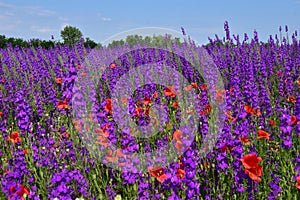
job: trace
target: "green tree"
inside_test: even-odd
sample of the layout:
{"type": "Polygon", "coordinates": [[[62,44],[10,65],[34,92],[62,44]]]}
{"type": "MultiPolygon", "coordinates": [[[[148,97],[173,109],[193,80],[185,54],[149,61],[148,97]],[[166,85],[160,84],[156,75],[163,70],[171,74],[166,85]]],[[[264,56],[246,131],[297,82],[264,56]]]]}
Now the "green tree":
{"type": "Polygon", "coordinates": [[[61,36],[64,41],[64,43],[69,45],[73,45],[80,41],[81,37],[83,36],[81,31],[78,28],[70,26],[66,26],[61,32],[61,36]]]}
{"type": "Polygon", "coordinates": [[[84,45],[86,49],[88,46],[93,49],[94,48],[97,46],[97,43],[92,40],[88,37],[87,37],[84,42],[84,45]]]}
{"type": "Polygon", "coordinates": [[[142,36],[136,35],[130,35],[126,37],[126,41],[130,46],[131,47],[137,44],[142,42],[143,38],[142,36]]]}
{"type": "Polygon", "coordinates": [[[4,35],[0,35],[0,48],[6,48],[6,44],[7,46],[6,42],[7,43],[6,37],[4,35]]]}
{"type": "Polygon", "coordinates": [[[122,46],[126,43],[122,40],[114,41],[116,40],[112,41],[113,42],[109,44],[108,47],[110,48],[119,47],[117,46],[122,46]]]}

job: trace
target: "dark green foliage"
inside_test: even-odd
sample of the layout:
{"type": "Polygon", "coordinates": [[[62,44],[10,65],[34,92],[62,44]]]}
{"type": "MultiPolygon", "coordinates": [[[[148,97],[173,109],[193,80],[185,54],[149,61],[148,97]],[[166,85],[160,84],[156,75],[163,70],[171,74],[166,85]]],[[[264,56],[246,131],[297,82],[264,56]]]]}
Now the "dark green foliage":
{"type": "Polygon", "coordinates": [[[181,45],[182,43],[180,40],[180,38],[172,38],[171,35],[167,36],[171,39],[166,40],[165,37],[160,35],[156,36],[155,35],[151,37],[150,36],[142,37],[144,36],[134,35],[130,35],[126,37],[125,42],[124,40],[112,41],[108,46],[109,48],[113,48],[118,46],[122,46],[126,43],[131,47],[138,44],[142,45],[146,45],[152,47],[160,47],[164,46],[173,42],[177,44],[177,45],[181,45]]]}
{"type": "Polygon", "coordinates": [[[89,47],[93,49],[94,48],[98,45],[97,43],[92,40],[88,37],[87,37],[84,42],[84,44],[85,48],[89,47]]]}
{"type": "Polygon", "coordinates": [[[64,41],[65,44],[70,45],[74,45],[78,42],[79,42],[82,37],[83,36],[81,31],[78,28],[70,26],[66,26],[61,32],[61,36],[64,41]]]}

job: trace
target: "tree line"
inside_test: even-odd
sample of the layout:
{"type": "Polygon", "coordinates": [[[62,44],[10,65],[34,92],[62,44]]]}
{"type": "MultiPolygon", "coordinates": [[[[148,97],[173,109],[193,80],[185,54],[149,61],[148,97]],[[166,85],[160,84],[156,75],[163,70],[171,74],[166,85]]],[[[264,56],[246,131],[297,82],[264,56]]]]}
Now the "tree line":
{"type": "MultiPolygon", "coordinates": [[[[0,48],[7,48],[9,45],[28,48],[29,47],[40,47],[48,49],[57,46],[68,45],[70,46],[78,44],[78,42],[83,42],[85,47],[96,48],[100,48],[103,46],[99,43],[97,43],[89,38],[88,37],[84,39],[82,32],[78,28],[71,26],[66,26],[62,31],[61,29],[60,35],[64,42],[57,41],[56,42],[52,36],[52,40],[48,40],[32,39],[28,41],[20,38],[7,38],[3,35],[0,35],[0,48]]],[[[137,44],[146,45],[152,47],[159,47],[175,43],[180,46],[183,42],[178,38],[172,38],[171,35],[167,35],[168,39],[167,41],[165,36],[157,35],[159,36],[151,36],[153,37],[147,36],[145,37],[137,35],[128,35],[125,40],[121,40],[113,41],[107,47],[111,48],[119,46],[128,45],[131,47],[137,44]]]]}
{"type": "Polygon", "coordinates": [[[6,37],[5,35],[0,35],[0,48],[5,49],[3,48],[7,48],[10,44],[13,47],[26,47],[24,48],[33,47],[38,47],[47,48],[45,49],[53,48],[56,46],[71,45],[69,46],[75,45],[79,42],[83,42],[83,43],[86,48],[88,47],[92,48],[101,47],[101,44],[96,42],[92,40],[88,37],[87,38],[83,38],[83,36],[81,32],[78,28],[70,26],[66,26],[60,33],[61,36],[64,42],[56,41],[54,39],[52,35],[52,40],[47,40],[35,39],[25,40],[21,38],[6,37]]]}

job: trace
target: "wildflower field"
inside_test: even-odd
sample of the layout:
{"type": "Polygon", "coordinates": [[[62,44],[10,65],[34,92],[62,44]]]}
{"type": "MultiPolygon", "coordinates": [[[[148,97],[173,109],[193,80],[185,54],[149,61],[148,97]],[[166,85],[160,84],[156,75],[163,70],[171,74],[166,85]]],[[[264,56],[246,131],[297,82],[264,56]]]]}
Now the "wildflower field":
{"type": "MultiPolygon", "coordinates": [[[[127,45],[111,48],[104,47],[97,50],[86,48],[80,43],[75,46],[58,46],[49,49],[8,47],[0,50],[0,177],[1,182],[0,199],[52,199],[66,200],[73,199],[220,199],[290,199],[296,200],[300,198],[300,43],[296,33],[288,34],[287,28],[278,35],[270,37],[267,43],[260,42],[257,31],[252,38],[230,35],[229,28],[225,22],[226,37],[210,39],[209,45],[201,47],[187,41],[177,44],[165,37],[168,51],[138,43],[134,48],[127,45]],[[118,80],[131,69],[150,62],[163,67],[167,65],[181,74],[188,81],[168,85],[152,84],[140,84],[129,97],[120,96],[120,112],[125,109],[127,116],[119,115],[112,92],[117,87],[130,90],[132,85],[117,84],[118,80]],[[203,48],[211,58],[222,78],[223,88],[211,86],[211,82],[207,81],[189,63],[197,63],[203,48]],[[155,134],[143,138],[136,129],[153,125],[155,134]],[[94,96],[80,95],[75,96],[74,92],[82,88],[95,90],[94,96]],[[186,98],[183,93],[196,100],[188,108],[178,100],[186,98]],[[89,113],[75,112],[83,102],[93,103],[85,108],[89,113]],[[217,138],[206,139],[211,127],[216,132],[217,138]],[[84,81],[92,72],[100,78],[96,81],[92,80],[84,81]],[[191,55],[188,62],[173,52],[191,55]],[[208,151],[204,145],[210,141],[214,141],[212,148],[208,151]],[[223,116],[221,124],[216,116],[216,108],[219,115],[223,116]],[[121,122],[130,120],[135,128],[121,122]],[[161,113],[153,113],[154,107],[161,109],[161,113]],[[195,116],[190,127],[189,114],[195,116]],[[165,150],[168,145],[175,147],[169,151],[165,150]],[[134,166],[145,166],[146,171],[134,166]],[[142,153],[146,158],[136,157],[142,153]],[[181,126],[185,119],[189,122],[181,126]],[[213,124],[215,116],[218,123],[213,124]],[[124,57],[120,52],[127,52],[124,57]],[[195,132],[190,136],[189,131],[195,132]]],[[[127,82],[134,84],[133,76],[128,76],[127,82]]],[[[156,76],[149,72],[154,81],[156,76]]]]}

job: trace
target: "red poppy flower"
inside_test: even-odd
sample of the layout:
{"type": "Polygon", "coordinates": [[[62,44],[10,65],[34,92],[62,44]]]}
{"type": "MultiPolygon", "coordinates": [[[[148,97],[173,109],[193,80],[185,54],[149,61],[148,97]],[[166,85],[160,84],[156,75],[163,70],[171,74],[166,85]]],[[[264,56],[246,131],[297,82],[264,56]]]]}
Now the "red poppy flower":
{"type": "Polygon", "coordinates": [[[262,161],[262,158],[260,157],[258,157],[254,154],[249,154],[245,155],[242,159],[240,159],[243,165],[246,169],[256,168],[260,166],[259,165],[258,163],[262,161]]]}
{"type": "Polygon", "coordinates": [[[242,163],[245,168],[245,174],[246,174],[253,180],[257,182],[261,182],[261,180],[260,176],[262,176],[262,165],[261,167],[258,163],[262,161],[261,157],[258,157],[254,154],[246,154],[241,160],[242,163]]]}
{"type": "Polygon", "coordinates": [[[9,141],[13,143],[21,142],[21,138],[19,136],[19,132],[12,132],[8,138],[8,142],[9,141]]]}
{"type": "Polygon", "coordinates": [[[252,115],[253,116],[261,116],[261,113],[259,108],[256,109],[256,111],[253,107],[249,106],[246,106],[245,104],[244,108],[246,112],[247,113],[252,115]]]}
{"type": "Polygon", "coordinates": [[[236,122],[236,118],[232,117],[230,118],[232,122],[236,122]]]}
{"type": "Polygon", "coordinates": [[[269,122],[274,128],[276,125],[276,121],[272,120],[269,120],[269,122]]]}
{"type": "Polygon", "coordinates": [[[114,69],[115,67],[116,69],[116,64],[114,63],[113,62],[110,66],[110,68],[114,69]]]}
{"type": "Polygon", "coordinates": [[[0,112],[0,117],[4,116],[3,115],[3,112],[0,112]]]}
{"type": "Polygon", "coordinates": [[[180,156],[179,159],[180,160],[179,164],[181,169],[183,169],[183,167],[182,156],[180,156]]]}
{"type": "Polygon", "coordinates": [[[150,97],[145,97],[143,101],[143,104],[147,105],[151,104],[152,101],[151,101],[150,97]]]}
{"type": "Polygon", "coordinates": [[[201,87],[202,90],[208,90],[208,89],[207,85],[203,84],[201,87]]]}
{"type": "Polygon", "coordinates": [[[161,183],[165,181],[164,180],[168,177],[164,174],[158,177],[155,178],[161,183]]]}
{"type": "Polygon", "coordinates": [[[16,187],[14,186],[10,186],[9,191],[9,192],[14,194],[16,191],[16,187]]]}
{"type": "Polygon", "coordinates": [[[158,96],[159,96],[157,92],[155,91],[153,95],[154,98],[158,98],[158,96]]]}
{"type": "Polygon", "coordinates": [[[147,107],[145,110],[144,114],[147,116],[149,116],[150,112],[150,107],[147,107]]]}
{"type": "Polygon", "coordinates": [[[167,96],[176,97],[176,94],[174,90],[174,86],[171,87],[167,86],[167,87],[164,91],[164,95],[167,96]]]}
{"type": "Polygon", "coordinates": [[[300,84],[300,79],[296,81],[299,86],[300,84]]]}
{"type": "Polygon", "coordinates": [[[186,91],[191,91],[192,89],[192,85],[189,85],[184,88],[186,91]]]}
{"type": "Polygon", "coordinates": [[[225,113],[225,114],[228,118],[229,119],[233,122],[236,122],[236,117],[235,119],[232,115],[232,112],[230,111],[226,112],[225,113]]]}
{"type": "Polygon", "coordinates": [[[254,109],[252,115],[255,116],[259,116],[257,117],[261,116],[261,113],[259,108],[258,107],[255,111],[254,109]]]}
{"type": "Polygon", "coordinates": [[[69,108],[68,101],[67,99],[64,99],[64,101],[59,101],[59,103],[57,105],[58,108],[61,109],[68,109],[69,108]]]}
{"type": "Polygon", "coordinates": [[[25,192],[27,195],[30,195],[30,193],[28,189],[29,188],[25,188],[24,185],[20,184],[20,188],[22,188],[15,193],[18,194],[22,200],[24,200],[23,194],[24,196],[25,192]]]}
{"type": "Polygon", "coordinates": [[[177,109],[179,105],[178,102],[173,102],[172,106],[177,109]]]}
{"type": "Polygon", "coordinates": [[[219,90],[218,92],[217,90],[217,94],[216,97],[218,101],[218,103],[220,103],[224,102],[224,97],[225,99],[224,94],[225,96],[224,91],[219,90]]]}
{"type": "Polygon", "coordinates": [[[296,179],[297,183],[298,184],[294,186],[294,187],[299,189],[300,191],[300,177],[299,175],[296,179]]]}
{"type": "Polygon", "coordinates": [[[289,96],[287,99],[287,101],[294,103],[296,103],[296,98],[293,96],[289,96]]]}
{"type": "Polygon", "coordinates": [[[112,100],[110,99],[106,99],[106,104],[104,108],[107,112],[111,112],[112,108],[112,100]]]}
{"type": "Polygon", "coordinates": [[[264,138],[269,140],[270,134],[262,130],[258,130],[257,134],[258,132],[258,138],[263,139],[264,139],[264,138]]]}
{"type": "Polygon", "coordinates": [[[80,125],[76,127],[76,130],[81,133],[82,129],[82,126],[80,125]]]}
{"type": "Polygon", "coordinates": [[[3,83],[6,81],[3,79],[0,81],[3,83]]]}
{"type": "Polygon", "coordinates": [[[182,148],[182,142],[183,141],[179,140],[177,141],[176,142],[175,147],[179,152],[182,148]]]}
{"type": "Polygon", "coordinates": [[[244,106],[246,112],[250,114],[252,114],[254,112],[254,108],[250,106],[244,106]]]}
{"type": "Polygon", "coordinates": [[[179,160],[180,158],[179,164],[180,166],[177,170],[176,176],[181,179],[184,179],[185,174],[185,170],[183,166],[182,159],[181,155],[180,157],[179,160]]]}
{"type": "Polygon", "coordinates": [[[27,149],[23,149],[23,152],[25,155],[29,153],[28,152],[27,149]]]}
{"type": "Polygon", "coordinates": [[[73,121],[74,126],[78,126],[79,122],[76,120],[73,121]]]}
{"type": "Polygon", "coordinates": [[[136,109],[135,107],[135,111],[134,116],[139,116],[142,111],[143,111],[145,110],[141,107],[137,107],[136,109]]]}
{"type": "Polygon", "coordinates": [[[296,124],[297,118],[296,116],[292,116],[291,119],[291,124],[296,124]]]}
{"type": "Polygon", "coordinates": [[[103,128],[103,131],[106,131],[110,126],[110,124],[106,124],[103,128]]]}
{"type": "Polygon", "coordinates": [[[124,157],[125,155],[123,153],[122,148],[118,148],[116,151],[116,155],[119,157],[124,157]]]}
{"type": "Polygon", "coordinates": [[[261,180],[260,176],[262,176],[262,166],[258,166],[257,168],[245,169],[245,174],[246,174],[253,180],[257,182],[261,182],[261,180]]]}
{"type": "Polygon", "coordinates": [[[107,147],[108,145],[108,141],[107,137],[105,137],[101,135],[100,135],[97,140],[97,143],[103,146],[107,147]]]}
{"type": "Polygon", "coordinates": [[[85,77],[89,74],[85,73],[82,73],[81,76],[83,77],[85,77]]]}
{"type": "Polygon", "coordinates": [[[210,105],[206,105],[205,109],[199,112],[201,113],[198,114],[202,115],[206,115],[212,111],[212,106],[210,105]]]}
{"type": "Polygon", "coordinates": [[[104,136],[104,137],[108,138],[109,137],[109,133],[103,129],[97,128],[96,129],[95,134],[104,136]]]}
{"type": "Polygon", "coordinates": [[[232,111],[228,111],[224,113],[226,114],[225,115],[229,118],[231,117],[232,113],[232,111]]]}
{"type": "Polygon", "coordinates": [[[181,179],[183,180],[185,175],[185,170],[180,168],[177,170],[177,172],[176,176],[181,179]]]}
{"type": "Polygon", "coordinates": [[[199,114],[203,116],[204,115],[206,115],[206,112],[204,111],[200,111],[200,113],[199,114]]]}
{"type": "Polygon", "coordinates": [[[57,84],[62,84],[62,78],[56,78],[56,80],[55,80],[57,84]]]}
{"type": "Polygon", "coordinates": [[[66,132],[63,133],[60,135],[60,138],[63,138],[63,136],[67,138],[71,135],[66,132]]]}
{"type": "Polygon", "coordinates": [[[229,151],[231,151],[235,148],[232,146],[231,146],[224,145],[221,149],[222,153],[223,152],[227,151],[225,152],[229,151]]]}
{"type": "Polygon", "coordinates": [[[77,65],[77,68],[80,69],[83,67],[81,65],[77,65]]]}
{"type": "Polygon", "coordinates": [[[167,177],[165,174],[164,170],[163,168],[159,166],[156,166],[152,167],[152,166],[148,168],[148,173],[149,171],[150,176],[155,177],[158,181],[162,183],[167,177]]]}
{"type": "Polygon", "coordinates": [[[123,104],[127,104],[128,103],[128,99],[125,97],[121,99],[121,101],[123,104]]]}
{"type": "Polygon", "coordinates": [[[250,141],[249,141],[248,137],[242,136],[240,137],[239,138],[239,139],[243,144],[250,145],[250,141]]]}
{"type": "Polygon", "coordinates": [[[231,96],[233,94],[233,90],[235,89],[231,88],[230,87],[230,91],[229,89],[231,96]]]}
{"type": "Polygon", "coordinates": [[[192,81],[191,86],[192,86],[196,89],[198,89],[198,87],[197,83],[193,82],[192,81]]]}
{"type": "Polygon", "coordinates": [[[116,156],[116,152],[113,153],[111,150],[108,150],[107,152],[108,156],[107,154],[106,159],[108,162],[116,163],[117,162],[119,158],[116,156]]]}
{"type": "Polygon", "coordinates": [[[175,141],[180,141],[181,140],[183,135],[182,131],[178,130],[176,130],[173,134],[173,139],[177,140],[175,141]]]}
{"type": "Polygon", "coordinates": [[[279,71],[276,73],[278,77],[282,76],[282,72],[279,71]]]}
{"type": "Polygon", "coordinates": [[[212,106],[210,105],[206,105],[205,109],[206,113],[211,113],[212,109],[212,106]]]}

